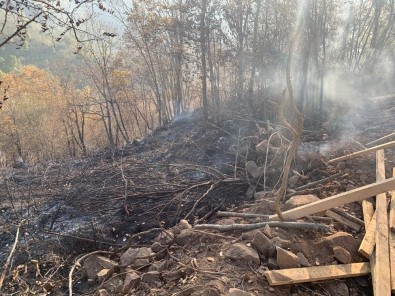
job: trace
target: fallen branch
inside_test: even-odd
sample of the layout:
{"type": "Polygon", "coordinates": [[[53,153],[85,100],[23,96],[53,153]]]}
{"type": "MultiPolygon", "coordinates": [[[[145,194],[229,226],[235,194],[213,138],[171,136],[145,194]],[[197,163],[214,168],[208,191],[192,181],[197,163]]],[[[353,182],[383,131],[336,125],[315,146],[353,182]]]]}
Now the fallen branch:
{"type": "Polygon", "coordinates": [[[16,233],[16,235],[13,246],[12,247],[9,255],[3,267],[3,271],[0,277],[0,293],[2,288],[2,287],[7,271],[12,259],[14,253],[16,249],[17,244],[19,239],[20,226],[18,226],[16,233]]]}
{"type": "Polygon", "coordinates": [[[220,231],[246,230],[252,230],[261,228],[267,225],[270,227],[278,227],[282,228],[295,229],[306,230],[306,229],[323,231],[325,232],[329,231],[329,227],[325,225],[313,223],[297,222],[282,222],[272,221],[270,222],[265,222],[250,224],[235,224],[225,225],[209,224],[205,224],[195,225],[193,229],[208,229],[220,231]]]}
{"type": "MultiPolygon", "coordinates": [[[[218,217],[233,217],[252,218],[260,218],[264,220],[262,221],[268,221],[268,220],[270,216],[268,215],[259,214],[251,213],[244,213],[230,212],[226,212],[218,211],[217,214],[218,217]]],[[[329,217],[315,216],[309,216],[308,218],[314,221],[328,222],[332,222],[334,220],[333,219],[329,217]]]]}
{"type": "Polygon", "coordinates": [[[186,220],[192,214],[199,203],[205,198],[216,188],[221,184],[226,183],[234,183],[241,182],[241,180],[237,179],[223,179],[225,180],[221,180],[211,185],[209,189],[195,202],[192,208],[188,213],[183,219],[186,220]]]}
{"type": "Polygon", "coordinates": [[[336,213],[348,219],[356,224],[361,225],[359,226],[364,226],[365,224],[363,220],[359,219],[354,216],[350,214],[349,214],[343,210],[338,208],[332,208],[331,210],[336,213]]]}
{"type": "Polygon", "coordinates": [[[337,213],[332,210],[327,210],[326,213],[326,215],[336,221],[341,223],[354,230],[359,232],[361,230],[362,226],[358,224],[357,224],[341,215],[337,213]]]}
{"type": "MultiPolygon", "coordinates": [[[[332,180],[337,178],[338,177],[342,176],[343,174],[344,173],[340,172],[326,178],[316,181],[308,183],[304,185],[298,187],[294,189],[292,189],[292,194],[296,193],[298,191],[321,184],[332,180]]],[[[348,174],[344,174],[344,178],[348,176],[348,174]]]]}
{"type": "Polygon", "coordinates": [[[336,162],[350,159],[355,157],[364,155],[380,150],[388,148],[395,146],[395,141],[392,141],[387,143],[376,146],[366,149],[362,150],[352,153],[333,159],[329,160],[328,163],[329,164],[336,162]]]}
{"type": "Polygon", "coordinates": [[[218,211],[217,214],[218,217],[234,217],[253,218],[261,218],[265,221],[268,221],[269,216],[267,215],[251,213],[246,213],[228,212],[218,211]]]}
{"type": "Polygon", "coordinates": [[[113,246],[122,247],[123,245],[115,243],[116,242],[108,242],[104,241],[96,240],[91,239],[77,236],[65,234],[60,233],[51,231],[42,230],[42,232],[43,232],[57,236],[73,239],[78,240],[90,242],[98,244],[101,244],[113,246]]]}

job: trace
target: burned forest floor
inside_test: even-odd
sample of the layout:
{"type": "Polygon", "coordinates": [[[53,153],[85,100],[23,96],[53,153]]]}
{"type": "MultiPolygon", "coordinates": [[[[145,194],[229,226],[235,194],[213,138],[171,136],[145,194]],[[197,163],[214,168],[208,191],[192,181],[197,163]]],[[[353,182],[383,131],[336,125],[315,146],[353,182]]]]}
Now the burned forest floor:
{"type": "MultiPolygon", "coordinates": [[[[218,212],[252,213],[266,215],[275,214],[273,190],[279,186],[287,152],[292,136],[274,117],[267,121],[258,121],[230,104],[220,125],[203,121],[200,110],[178,118],[173,122],[149,135],[122,148],[85,157],[14,168],[2,168],[0,175],[0,271],[4,276],[0,295],[70,295],[70,286],[74,295],[332,295],[373,295],[370,275],[353,278],[271,287],[264,276],[264,271],[290,266],[321,266],[351,262],[367,262],[357,251],[365,232],[364,227],[351,227],[322,214],[299,220],[324,226],[316,228],[294,229],[267,226],[252,230],[219,231],[211,229],[199,229],[195,225],[205,224],[224,225],[261,223],[260,217],[219,217],[218,212]]],[[[314,128],[314,122],[306,123],[290,175],[283,209],[288,209],[312,200],[321,199],[376,182],[375,153],[331,164],[329,159],[373,146],[371,142],[395,131],[395,103],[393,97],[378,97],[357,108],[347,105],[333,104],[322,128],[314,128]],[[312,186],[308,184],[327,178],[325,182],[312,186]]],[[[342,212],[363,220],[361,203],[355,202],[337,208],[342,212]]],[[[395,148],[385,149],[386,177],[392,177],[395,148]]],[[[373,143],[380,144],[393,139],[373,143]]]]}

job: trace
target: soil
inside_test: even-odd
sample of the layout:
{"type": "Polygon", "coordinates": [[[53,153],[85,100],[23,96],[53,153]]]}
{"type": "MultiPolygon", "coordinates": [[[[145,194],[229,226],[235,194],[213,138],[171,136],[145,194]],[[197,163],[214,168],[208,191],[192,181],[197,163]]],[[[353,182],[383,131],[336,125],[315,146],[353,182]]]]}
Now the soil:
{"type": "MultiPolygon", "coordinates": [[[[2,289],[3,295],[68,295],[68,274],[77,257],[90,252],[99,251],[116,262],[127,248],[152,247],[155,240],[161,244],[161,250],[148,259],[150,263],[138,269],[137,273],[144,279],[128,295],[227,295],[230,288],[237,288],[255,295],[373,295],[370,276],[348,279],[274,287],[270,287],[262,273],[273,267],[269,260],[274,254],[260,255],[260,265],[253,265],[247,261],[229,259],[226,254],[234,243],[242,243],[250,248],[255,231],[262,231],[275,245],[304,255],[311,265],[337,264],[332,248],[324,239],[338,233],[349,234],[358,246],[364,234],[364,229],[356,231],[334,221],[318,222],[328,225],[329,231],[325,233],[314,230],[288,230],[280,228],[267,228],[246,232],[238,231],[220,232],[209,230],[180,230],[180,220],[185,219],[192,225],[207,223],[213,224],[252,223],[261,220],[241,218],[221,218],[216,216],[217,210],[266,214],[273,214],[273,189],[278,187],[287,146],[292,136],[278,123],[254,120],[229,104],[224,121],[219,125],[203,121],[200,109],[184,116],[144,138],[120,149],[104,151],[88,157],[21,167],[1,169],[0,188],[0,266],[4,266],[15,239],[16,228],[20,228],[20,234],[2,289]],[[253,161],[264,170],[259,178],[254,179],[245,169],[246,161],[253,161]],[[276,134],[270,140],[274,150],[265,154],[259,153],[255,146],[276,134]],[[157,237],[164,231],[172,233],[171,238],[163,241],[157,237]],[[144,274],[158,270],[159,275],[144,274]]],[[[311,126],[306,126],[293,166],[291,189],[343,172],[342,177],[296,192],[300,194],[313,194],[322,198],[375,182],[375,153],[349,160],[340,164],[328,165],[326,160],[363,148],[365,144],[393,132],[394,104],[391,100],[377,100],[356,108],[345,105],[343,113],[329,116],[324,129],[316,130],[311,126]]],[[[94,295],[103,288],[111,295],[120,295],[126,268],[120,267],[101,283],[96,279],[88,279],[83,268],[78,267],[72,275],[73,295],[94,295]]],[[[362,220],[362,208],[357,202],[340,207],[345,211],[362,220]]],[[[386,176],[391,177],[394,165],[393,148],[386,151],[386,176]]],[[[350,250],[354,262],[367,261],[362,257],[350,250]]],[[[339,240],[338,246],[350,249],[349,240],[339,240]]]]}

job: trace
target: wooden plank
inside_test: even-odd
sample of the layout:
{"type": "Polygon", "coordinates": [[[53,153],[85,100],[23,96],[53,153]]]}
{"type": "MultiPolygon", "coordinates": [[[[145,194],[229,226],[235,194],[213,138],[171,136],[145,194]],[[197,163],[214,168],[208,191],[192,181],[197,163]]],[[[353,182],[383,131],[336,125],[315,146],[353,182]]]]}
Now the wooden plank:
{"type": "Polygon", "coordinates": [[[330,217],[336,221],[337,221],[347,226],[352,229],[357,230],[355,231],[360,231],[361,227],[361,226],[346,218],[341,215],[340,215],[332,210],[327,210],[326,212],[326,216],[330,217]]]}
{"type": "MultiPolygon", "coordinates": [[[[383,181],[371,184],[358,188],[342,193],[305,205],[286,211],[282,212],[284,219],[294,220],[320,212],[323,212],[332,208],[345,204],[353,202],[362,200],[368,197],[387,192],[388,191],[395,190],[395,177],[383,181]]],[[[269,220],[277,220],[280,218],[276,215],[269,216],[269,220]]]]}
{"type": "Polygon", "coordinates": [[[366,144],[368,146],[376,143],[380,141],[388,139],[394,136],[395,136],[395,130],[394,132],[388,135],[384,136],[380,138],[370,142],[366,144]]]}
{"type": "MultiPolygon", "coordinates": [[[[392,190],[391,193],[390,211],[390,215],[389,213],[390,219],[389,224],[391,231],[395,232],[395,190],[392,190]]],[[[393,168],[393,175],[395,178],[395,168],[393,168]]]]}
{"type": "Polygon", "coordinates": [[[364,220],[365,226],[365,230],[367,230],[370,223],[373,217],[375,211],[374,209],[374,205],[375,203],[373,198],[371,197],[368,198],[362,201],[363,218],[364,220]]]}
{"type": "Polygon", "coordinates": [[[370,259],[373,253],[375,247],[376,241],[376,213],[375,213],[367,229],[366,230],[364,237],[360,246],[358,250],[358,252],[368,259],[370,259]]]}
{"type": "Polygon", "coordinates": [[[391,231],[390,230],[389,237],[390,241],[389,245],[390,251],[390,259],[391,277],[391,289],[394,294],[395,292],[395,233],[391,231]]]}
{"type": "MultiPolygon", "coordinates": [[[[394,232],[390,230],[389,233],[389,238],[390,258],[391,278],[391,289],[394,294],[395,292],[395,232],[394,232]]],[[[395,191],[392,191],[391,194],[391,204],[395,204],[394,199],[395,201],[395,191]]],[[[395,176],[395,168],[393,168],[393,176],[395,176]]]]}
{"type": "MultiPolygon", "coordinates": [[[[377,216],[375,212],[371,220],[368,228],[366,228],[364,237],[360,246],[358,252],[370,260],[376,244],[376,233],[377,225],[376,220],[377,216]]],[[[376,181],[381,181],[385,180],[385,167],[383,150],[381,150],[376,152],[376,181]]],[[[376,266],[372,265],[372,270],[374,266],[376,266]]]]}
{"type": "MultiPolygon", "coordinates": [[[[389,253],[389,229],[388,224],[387,201],[386,192],[381,194],[377,195],[376,200],[376,262],[374,268],[374,273],[375,279],[373,279],[376,284],[374,286],[374,295],[378,296],[391,295],[391,281],[389,253]]],[[[377,178],[385,178],[384,157],[384,151],[381,150],[376,153],[377,178]]]]}
{"type": "Polygon", "coordinates": [[[343,278],[356,277],[366,275],[370,273],[370,264],[366,262],[362,263],[342,264],[323,266],[318,266],[302,268],[297,268],[277,270],[268,271],[264,274],[268,281],[270,285],[274,286],[281,285],[301,283],[343,278]]]}
{"type": "Polygon", "coordinates": [[[395,141],[391,141],[383,144],[366,149],[362,150],[352,153],[333,159],[329,160],[328,163],[332,163],[349,159],[359,156],[368,154],[372,152],[377,152],[375,151],[381,150],[395,146],[395,141]]]}

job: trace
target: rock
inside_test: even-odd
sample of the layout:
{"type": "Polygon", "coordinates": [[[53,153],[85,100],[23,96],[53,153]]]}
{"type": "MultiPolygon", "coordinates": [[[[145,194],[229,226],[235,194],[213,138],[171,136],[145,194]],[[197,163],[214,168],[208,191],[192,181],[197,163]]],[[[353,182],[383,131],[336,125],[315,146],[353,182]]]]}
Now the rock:
{"type": "Polygon", "coordinates": [[[167,260],[164,260],[160,261],[156,261],[151,264],[148,270],[149,271],[156,271],[161,272],[167,268],[168,264],[167,260]]]}
{"type": "Polygon", "coordinates": [[[128,293],[130,289],[134,289],[138,287],[140,283],[141,278],[140,277],[136,272],[132,271],[126,273],[124,280],[123,288],[122,289],[122,293],[126,294],[128,293]]]}
{"type": "Polygon", "coordinates": [[[311,265],[303,253],[300,252],[296,254],[298,258],[299,264],[303,267],[310,267],[311,265]]]}
{"type": "Polygon", "coordinates": [[[279,269],[295,268],[300,267],[299,260],[298,256],[291,252],[283,249],[279,247],[276,247],[277,253],[277,265],[281,268],[279,269]]]}
{"type": "Polygon", "coordinates": [[[274,245],[284,249],[291,247],[292,243],[291,241],[283,239],[279,237],[275,237],[271,239],[271,240],[274,245]]]}
{"type": "Polygon", "coordinates": [[[151,248],[143,247],[141,248],[129,248],[125,253],[124,252],[120,258],[121,265],[126,265],[124,266],[130,265],[132,269],[137,268],[149,264],[150,260],[150,258],[144,258],[150,256],[153,254],[151,248]],[[141,258],[143,259],[138,259],[141,258]]]}
{"type": "Polygon", "coordinates": [[[226,258],[231,258],[229,259],[237,260],[246,261],[253,264],[256,267],[258,267],[260,263],[260,258],[258,254],[254,249],[250,248],[244,244],[240,243],[236,243],[236,244],[231,245],[229,249],[225,254],[226,258]]]}
{"type": "Polygon", "coordinates": [[[349,290],[347,285],[343,282],[333,282],[335,283],[330,283],[327,288],[328,291],[331,296],[349,296],[349,290]]]}
{"type": "Polygon", "coordinates": [[[274,246],[270,239],[261,232],[259,231],[258,230],[255,234],[251,243],[260,253],[266,257],[270,256],[269,255],[270,250],[274,248],[274,246]]]}
{"type": "Polygon", "coordinates": [[[264,198],[268,196],[268,192],[266,191],[258,191],[260,192],[256,192],[254,195],[254,198],[258,200],[264,198]]]}
{"type": "Polygon", "coordinates": [[[155,271],[150,271],[148,272],[143,274],[141,278],[141,282],[147,283],[148,285],[153,286],[157,285],[157,283],[161,283],[160,274],[159,272],[155,271]]]}
{"type": "Polygon", "coordinates": [[[103,269],[113,269],[117,264],[116,262],[106,258],[102,256],[92,255],[90,256],[84,260],[83,265],[83,269],[84,269],[86,273],[88,278],[93,279],[95,279],[98,273],[103,269]]]}
{"type": "Polygon", "coordinates": [[[345,248],[338,246],[337,246],[333,248],[334,255],[336,259],[340,262],[344,264],[348,264],[351,263],[352,260],[351,255],[345,248]]]}
{"type": "Polygon", "coordinates": [[[266,155],[268,144],[268,140],[263,140],[263,141],[259,143],[256,147],[256,152],[260,154],[266,155]]]}
{"type": "Polygon", "coordinates": [[[169,271],[165,271],[162,276],[163,276],[163,278],[167,283],[172,281],[175,282],[179,281],[180,278],[185,278],[186,276],[186,274],[185,269],[177,269],[179,270],[169,271]]]}
{"type": "Polygon", "coordinates": [[[173,234],[178,235],[182,230],[187,229],[191,229],[192,227],[187,220],[181,219],[183,220],[180,220],[179,224],[178,224],[174,227],[172,229],[173,234]]]}
{"type": "Polygon", "coordinates": [[[111,276],[112,272],[110,269],[103,269],[97,273],[97,278],[100,283],[107,279],[111,276]]]}
{"type": "Polygon", "coordinates": [[[158,242],[154,242],[151,246],[152,251],[156,253],[162,251],[165,247],[166,249],[166,247],[162,245],[158,242]]]}
{"type": "Polygon", "coordinates": [[[317,196],[309,194],[307,195],[296,195],[292,197],[288,200],[285,203],[282,210],[284,211],[288,210],[301,206],[320,200],[317,196]]]}
{"type": "Polygon", "coordinates": [[[107,290],[110,295],[117,295],[120,293],[121,293],[123,286],[123,280],[119,277],[113,277],[106,281],[104,282],[103,287],[104,288],[107,290]]]}
{"type": "MultiPolygon", "coordinates": [[[[248,212],[253,213],[267,215],[273,214],[275,211],[275,202],[273,199],[269,199],[265,198],[259,201],[259,204],[255,205],[254,206],[250,208],[248,212]]],[[[255,199],[257,195],[258,194],[255,194],[255,199]]]]}
{"type": "Polygon", "coordinates": [[[295,174],[296,175],[291,176],[288,180],[288,183],[289,187],[294,188],[300,179],[300,176],[295,174]]]}
{"type": "Polygon", "coordinates": [[[255,235],[257,232],[257,230],[253,230],[251,231],[243,232],[241,236],[241,239],[248,242],[252,242],[252,239],[253,241],[255,235]]]}
{"type": "Polygon", "coordinates": [[[351,253],[358,250],[359,246],[359,244],[357,240],[350,234],[345,232],[338,232],[334,234],[324,238],[321,241],[321,243],[325,244],[332,248],[339,246],[344,248],[351,253]]]}
{"type": "Polygon", "coordinates": [[[256,163],[253,161],[249,161],[245,164],[245,168],[248,173],[255,179],[259,178],[263,172],[263,169],[258,167],[256,163]]]}
{"type": "Polygon", "coordinates": [[[256,189],[254,187],[250,186],[249,187],[246,192],[245,195],[247,199],[253,199],[256,192],[256,189]]]}
{"type": "Polygon", "coordinates": [[[271,270],[275,270],[279,269],[279,266],[278,266],[276,258],[269,258],[267,263],[267,267],[271,270]]]}
{"type": "Polygon", "coordinates": [[[241,290],[236,288],[230,288],[228,292],[227,296],[252,296],[252,294],[241,290]]]}
{"type": "Polygon", "coordinates": [[[320,254],[322,260],[328,260],[330,255],[333,254],[333,248],[338,246],[343,248],[347,250],[351,255],[353,262],[360,260],[362,258],[358,251],[359,246],[360,242],[348,233],[340,231],[336,233],[327,237],[322,238],[319,242],[315,243],[315,248],[322,250],[320,254]]]}
{"type": "Polygon", "coordinates": [[[179,224],[177,225],[179,225],[181,229],[191,229],[192,227],[187,220],[183,219],[181,220],[180,220],[179,224]]]}
{"type": "Polygon", "coordinates": [[[201,236],[192,229],[183,229],[180,234],[176,236],[175,241],[178,245],[183,246],[188,245],[186,244],[191,244],[201,236]]]}
{"type": "Polygon", "coordinates": [[[158,242],[163,245],[167,245],[171,243],[174,239],[174,234],[168,231],[163,231],[156,237],[154,241],[157,242],[158,242]]]}
{"type": "Polygon", "coordinates": [[[341,161],[337,163],[336,168],[341,171],[343,171],[346,167],[346,165],[344,161],[341,161]]]}
{"type": "Polygon", "coordinates": [[[312,170],[310,171],[321,168],[325,166],[325,162],[321,159],[317,157],[316,157],[312,159],[311,160],[308,165],[308,170],[312,170]]]}
{"type": "Polygon", "coordinates": [[[98,292],[98,296],[109,296],[109,292],[108,294],[107,290],[103,289],[100,289],[98,292]]]}
{"type": "Polygon", "coordinates": [[[269,238],[273,238],[273,235],[272,230],[269,225],[265,225],[267,226],[263,227],[262,232],[264,234],[269,238]]]}

